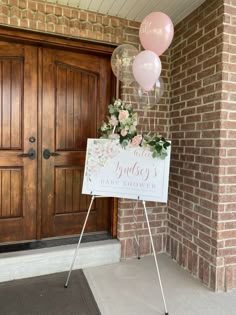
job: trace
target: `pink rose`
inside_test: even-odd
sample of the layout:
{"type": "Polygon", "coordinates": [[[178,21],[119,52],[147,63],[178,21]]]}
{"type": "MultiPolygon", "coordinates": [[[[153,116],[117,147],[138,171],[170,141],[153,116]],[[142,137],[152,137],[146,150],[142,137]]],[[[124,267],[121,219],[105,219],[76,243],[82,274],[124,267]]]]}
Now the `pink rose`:
{"type": "Polygon", "coordinates": [[[137,135],[132,139],[131,144],[131,146],[135,147],[140,145],[138,144],[140,144],[142,140],[142,136],[141,135],[137,135]]]}
{"type": "Polygon", "coordinates": [[[109,121],[109,123],[113,126],[117,126],[118,122],[117,118],[115,117],[117,116],[112,115],[109,121]]]}
{"type": "Polygon", "coordinates": [[[124,138],[127,134],[127,130],[126,129],[122,129],[121,132],[121,134],[124,138]]]}
{"type": "Polygon", "coordinates": [[[121,121],[121,122],[126,120],[129,116],[129,112],[126,110],[122,110],[119,112],[119,116],[118,117],[119,121],[121,121]]]}

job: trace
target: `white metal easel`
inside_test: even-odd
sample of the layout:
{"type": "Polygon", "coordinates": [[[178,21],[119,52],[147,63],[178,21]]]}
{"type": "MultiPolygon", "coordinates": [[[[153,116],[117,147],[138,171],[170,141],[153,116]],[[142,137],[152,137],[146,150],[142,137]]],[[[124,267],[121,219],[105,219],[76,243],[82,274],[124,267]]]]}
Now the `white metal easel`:
{"type": "MultiPolygon", "coordinates": [[[[149,221],[146,206],[146,202],[142,200],[145,216],[149,232],[150,242],[151,240],[151,245],[154,257],[157,273],[161,291],[164,307],[165,311],[165,315],[168,315],[168,313],[165,298],[162,283],[160,273],[155,250],[152,236],[149,221]]],[[[79,239],[73,258],[69,272],[67,278],[66,282],[64,286],[66,289],[68,286],[68,285],[72,270],[73,270],[74,265],[79,249],[80,245],[84,232],[87,222],[90,212],[91,208],[95,198],[103,198],[106,196],[100,196],[92,195],[92,197],[88,210],[84,223],[79,239]]]]}

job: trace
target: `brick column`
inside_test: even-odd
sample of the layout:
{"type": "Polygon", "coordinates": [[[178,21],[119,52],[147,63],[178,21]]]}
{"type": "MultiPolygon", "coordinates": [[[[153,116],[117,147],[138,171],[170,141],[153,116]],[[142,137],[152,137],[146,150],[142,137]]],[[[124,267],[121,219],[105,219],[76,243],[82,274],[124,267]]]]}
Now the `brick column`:
{"type": "Polygon", "coordinates": [[[171,69],[172,91],[170,121],[170,137],[173,141],[172,151],[169,205],[169,234],[167,250],[175,260],[194,275],[202,280],[204,284],[215,290],[222,290],[236,287],[236,199],[235,195],[236,179],[236,140],[235,74],[236,70],[235,65],[235,25],[236,1],[213,0],[205,2],[189,16],[177,25],[171,55],[171,69]]]}
{"type": "Polygon", "coordinates": [[[221,125],[221,137],[219,140],[222,154],[217,157],[216,162],[219,166],[219,176],[218,180],[219,186],[219,193],[216,200],[218,201],[219,205],[217,232],[217,288],[229,290],[236,287],[236,38],[235,34],[236,28],[236,0],[224,0],[223,30],[222,57],[222,64],[220,68],[222,71],[222,95],[221,110],[222,114],[221,125]]]}

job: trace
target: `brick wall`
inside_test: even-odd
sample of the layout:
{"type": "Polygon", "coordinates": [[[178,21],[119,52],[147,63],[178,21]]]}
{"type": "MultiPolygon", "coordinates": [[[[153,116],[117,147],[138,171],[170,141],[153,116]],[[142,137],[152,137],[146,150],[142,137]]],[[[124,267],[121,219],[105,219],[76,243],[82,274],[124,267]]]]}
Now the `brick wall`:
{"type": "Polygon", "coordinates": [[[135,41],[135,36],[138,23],[102,15],[97,15],[91,12],[81,11],[74,8],[46,3],[42,1],[14,0],[2,0],[0,6],[0,24],[43,32],[87,39],[96,40],[104,42],[115,43],[119,44],[125,42],[123,41],[131,42],[135,41]]]}
{"type": "MultiPolygon", "coordinates": [[[[26,29],[46,33],[60,35],[73,38],[86,39],[106,43],[121,44],[128,43],[140,48],[139,38],[138,34],[139,28],[139,23],[132,21],[84,11],[73,8],[36,1],[28,0],[2,0],[0,3],[0,25],[26,29]]],[[[131,257],[136,255],[134,238],[136,234],[139,239],[141,254],[150,254],[151,250],[146,223],[143,214],[141,204],[139,204],[135,216],[137,223],[134,224],[133,208],[134,203],[127,200],[119,200],[118,234],[122,247],[122,257],[131,257]]],[[[158,115],[156,110],[146,111],[139,109],[132,98],[131,99],[139,112],[141,118],[140,121],[147,130],[150,125],[165,136],[168,130],[168,122],[167,120],[169,104],[169,93],[167,90],[161,102],[157,107],[158,115]],[[153,115],[154,111],[156,116],[153,115]]],[[[167,223],[167,207],[153,203],[148,203],[147,205],[150,216],[152,231],[156,248],[159,252],[165,250],[167,223]]],[[[168,83],[169,59],[169,55],[162,56],[162,64],[163,68],[162,75],[166,84],[168,83]]],[[[122,89],[122,97],[127,100],[133,90],[128,87],[122,89]]]]}
{"type": "Polygon", "coordinates": [[[171,73],[171,86],[172,92],[170,118],[170,137],[173,141],[172,152],[168,219],[169,225],[167,250],[178,263],[191,271],[193,275],[199,278],[208,286],[216,290],[229,289],[236,286],[236,199],[235,195],[236,181],[236,143],[235,139],[236,135],[235,78],[235,25],[236,1],[229,1],[216,0],[205,2],[175,28],[175,39],[172,46],[171,73]]]}

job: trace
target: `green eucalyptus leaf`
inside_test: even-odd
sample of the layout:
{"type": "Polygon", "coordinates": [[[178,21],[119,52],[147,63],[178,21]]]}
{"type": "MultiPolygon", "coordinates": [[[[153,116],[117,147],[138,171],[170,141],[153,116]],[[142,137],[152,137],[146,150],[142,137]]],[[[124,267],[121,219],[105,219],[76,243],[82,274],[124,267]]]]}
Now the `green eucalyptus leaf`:
{"type": "Polygon", "coordinates": [[[149,141],[148,144],[151,146],[155,146],[156,144],[156,142],[152,140],[153,141],[149,141]]]}
{"type": "Polygon", "coordinates": [[[114,108],[110,108],[109,111],[110,114],[113,114],[115,112],[114,108]]]}
{"type": "Polygon", "coordinates": [[[163,145],[164,148],[167,149],[167,147],[171,146],[170,145],[170,143],[169,142],[165,142],[163,145]]]}
{"type": "Polygon", "coordinates": [[[155,150],[152,154],[152,157],[155,158],[158,156],[157,152],[155,150]]]}

